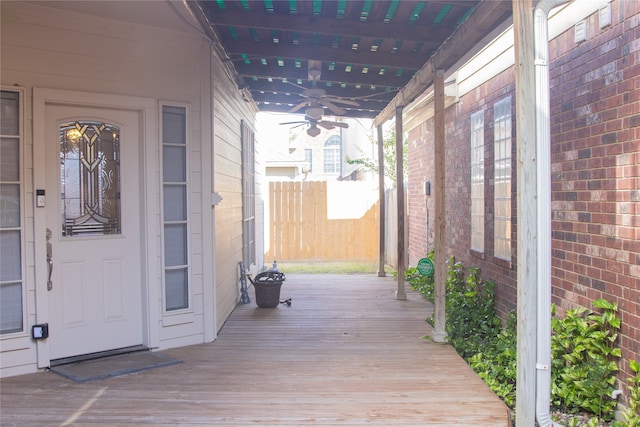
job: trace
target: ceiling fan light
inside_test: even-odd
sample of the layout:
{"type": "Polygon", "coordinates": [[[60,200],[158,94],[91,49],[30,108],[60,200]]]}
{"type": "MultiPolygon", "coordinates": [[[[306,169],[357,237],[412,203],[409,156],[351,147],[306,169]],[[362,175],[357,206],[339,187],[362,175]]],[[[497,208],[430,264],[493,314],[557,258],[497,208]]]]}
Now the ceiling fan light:
{"type": "Polygon", "coordinates": [[[314,137],[318,136],[321,132],[321,130],[317,127],[313,126],[308,129],[307,130],[307,134],[312,137],[314,137]]]}
{"type": "Polygon", "coordinates": [[[315,106],[310,106],[306,108],[305,113],[308,117],[314,120],[319,120],[322,116],[324,112],[324,111],[323,107],[315,106]]]}

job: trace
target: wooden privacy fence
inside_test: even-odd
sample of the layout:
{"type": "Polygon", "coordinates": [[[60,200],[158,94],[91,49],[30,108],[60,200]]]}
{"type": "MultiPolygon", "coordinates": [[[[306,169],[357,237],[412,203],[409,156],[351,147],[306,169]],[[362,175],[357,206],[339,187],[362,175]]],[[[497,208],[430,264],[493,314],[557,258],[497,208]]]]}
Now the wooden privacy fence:
{"type": "Polygon", "coordinates": [[[365,214],[358,218],[328,219],[328,194],[326,182],[270,182],[269,187],[269,248],[266,254],[266,259],[297,261],[304,260],[369,260],[373,261],[378,259],[379,225],[379,201],[370,207],[365,214]]]}
{"type": "MultiPolygon", "coordinates": [[[[386,264],[397,268],[398,252],[398,238],[397,193],[397,188],[393,188],[385,190],[385,247],[384,254],[386,264]]],[[[405,234],[405,254],[407,254],[407,247],[409,237],[408,230],[409,228],[406,214],[407,210],[405,205],[405,228],[404,226],[405,234]]],[[[405,202],[407,199],[407,192],[405,188],[405,202]]]]}

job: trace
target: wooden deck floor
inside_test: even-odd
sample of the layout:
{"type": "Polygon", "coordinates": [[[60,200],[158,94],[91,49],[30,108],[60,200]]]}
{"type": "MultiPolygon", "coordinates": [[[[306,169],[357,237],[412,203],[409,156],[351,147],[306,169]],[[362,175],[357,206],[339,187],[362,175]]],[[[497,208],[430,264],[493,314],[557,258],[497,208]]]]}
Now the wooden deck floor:
{"type": "Polygon", "coordinates": [[[432,332],[425,320],[432,308],[420,295],[408,291],[408,301],[394,300],[395,279],[361,275],[296,275],[290,274],[282,287],[281,297],[292,297],[291,308],[283,304],[274,309],[257,308],[252,288],[250,304],[238,306],[213,343],[163,351],[183,360],[181,364],[80,385],[50,372],[1,379],[0,422],[1,426],[106,425],[130,426],[149,425],[276,425],[291,426],[306,425],[509,426],[507,408],[483,383],[449,345],[435,344],[421,337],[432,332]]]}

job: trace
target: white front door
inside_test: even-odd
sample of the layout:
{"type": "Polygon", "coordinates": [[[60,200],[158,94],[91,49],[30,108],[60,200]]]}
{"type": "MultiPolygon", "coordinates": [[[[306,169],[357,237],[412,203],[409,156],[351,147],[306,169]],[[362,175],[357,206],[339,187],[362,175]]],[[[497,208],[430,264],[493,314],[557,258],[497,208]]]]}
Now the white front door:
{"type": "Polygon", "coordinates": [[[106,108],[47,104],[45,108],[46,210],[46,224],[49,235],[47,249],[51,272],[48,287],[49,313],[49,347],[51,360],[143,344],[143,326],[141,246],[141,177],[139,149],[141,145],[140,112],[106,108]]]}

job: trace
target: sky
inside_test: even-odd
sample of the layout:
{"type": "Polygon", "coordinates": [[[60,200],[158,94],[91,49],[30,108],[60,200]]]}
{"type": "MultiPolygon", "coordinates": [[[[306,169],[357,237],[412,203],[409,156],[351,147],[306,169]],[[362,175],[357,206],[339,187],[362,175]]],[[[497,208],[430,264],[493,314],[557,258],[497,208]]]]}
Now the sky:
{"type": "Polygon", "coordinates": [[[256,138],[259,143],[272,147],[277,147],[283,149],[287,148],[289,140],[289,129],[296,125],[280,125],[279,123],[295,121],[304,121],[304,115],[280,113],[271,113],[259,112],[257,115],[257,121],[256,138]]]}

